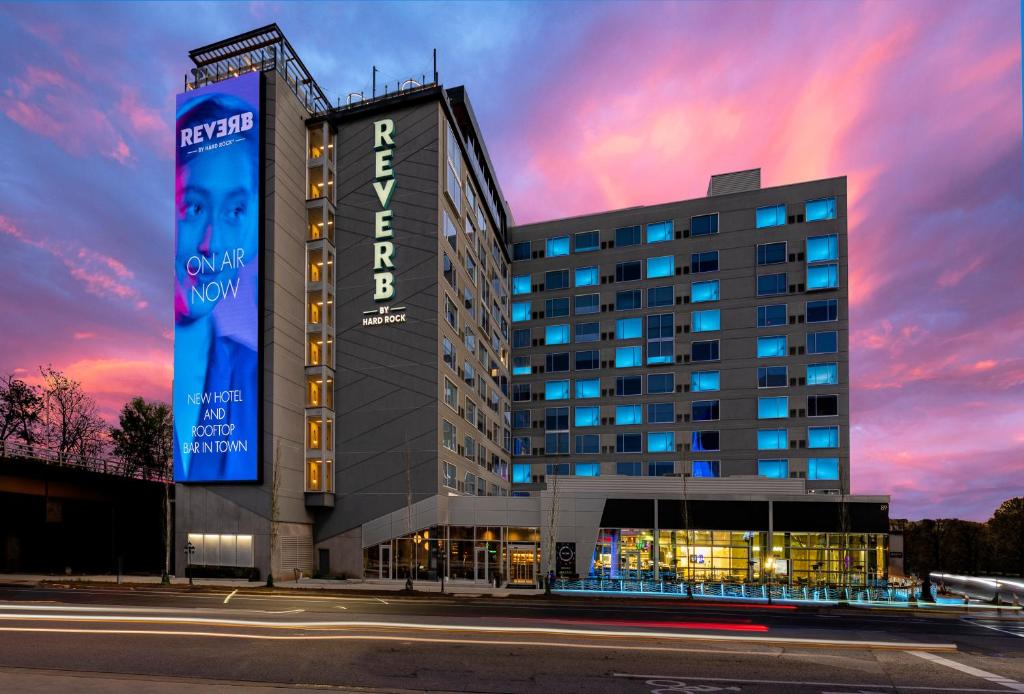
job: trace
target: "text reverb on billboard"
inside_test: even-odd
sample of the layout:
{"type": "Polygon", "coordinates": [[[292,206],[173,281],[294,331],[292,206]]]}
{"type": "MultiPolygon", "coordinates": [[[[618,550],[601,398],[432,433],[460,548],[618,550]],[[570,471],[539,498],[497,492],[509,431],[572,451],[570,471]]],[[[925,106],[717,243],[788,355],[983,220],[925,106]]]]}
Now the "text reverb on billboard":
{"type": "MultiPolygon", "coordinates": [[[[397,184],[393,164],[395,148],[395,127],[393,119],[381,119],[373,123],[374,177],[372,188],[381,208],[375,211],[373,253],[374,301],[385,302],[395,297],[394,231],[393,223],[394,217],[390,204],[397,184]]],[[[381,305],[375,309],[364,311],[362,326],[375,326],[406,322],[405,307],[393,307],[381,305]]]]}

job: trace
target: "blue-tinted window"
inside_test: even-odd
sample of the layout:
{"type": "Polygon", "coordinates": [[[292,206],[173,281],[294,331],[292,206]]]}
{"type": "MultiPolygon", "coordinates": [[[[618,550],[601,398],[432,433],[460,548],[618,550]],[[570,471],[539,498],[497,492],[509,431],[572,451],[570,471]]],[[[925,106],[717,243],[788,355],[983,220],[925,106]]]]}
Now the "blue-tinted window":
{"type": "Polygon", "coordinates": [[[839,479],[839,458],[810,458],[808,461],[808,479],[813,480],[826,480],[835,481],[839,479]]]}
{"type": "Polygon", "coordinates": [[[600,463],[575,463],[575,476],[592,477],[600,476],[600,463]]]}
{"type": "Polygon", "coordinates": [[[520,376],[521,375],[529,375],[531,371],[530,357],[526,356],[517,356],[513,358],[512,375],[520,376]]]}
{"type": "Polygon", "coordinates": [[[757,247],[757,265],[766,265],[777,264],[786,262],[786,242],[774,242],[776,243],[759,244],[757,247]]]}
{"type": "Polygon", "coordinates": [[[711,301],[717,301],[720,297],[718,280],[708,280],[710,281],[691,282],[691,302],[695,303],[711,301]]]}
{"type": "Polygon", "coordinates": [[[595,322],[591,323],[576,323],[576,343],[582,343],[596,341],[600,339],[599,323],[595,322]]]}
{"type": "Polygon", "coordinates": [[[788,478],[788,460],[784,459],[775,459],[773,460],[758,460],[758,476],[763,477],[777,479],[783,479],[788,478]]]}
{"type": "Polygon", "coordinates": [[[637,245],[641,243],[641,226],[632,226],[615,229],[615,246],[618,247],[637,245]]]}
{"type": "Polygon", "coordinates": [[[513,331],[513,348],[525,348],[531,346],[531,331],[527,328],[522,329],[517,329],[513,331]]]}
{"type": "Polygon", "coordinates": [[[527,301],[523,301],[519,302],[513,302],[512,307],[512,322],[520,322],[530,320],[531,316],[531,302],[527,301]]]}
{"type": "Polygon", "coordinates": [[[648,392],[652,394],[663,393],[671,393],[675,390],[673,373],[657,373],[648,375],[648,392]]]}
{"type": "Polygon", "coordinates": [[[807,266],[806,287],[807,291],[826,289],[833,289],[838,287],[838,265],[835,263],[827,263],[827,264],[807,266]]]}
{"type": "Polygon", "coordinates": [[[559,381],[549,381],[545,383],[545,400],[560,400],[569,398],[569,381],[565,380],[559,381]]]}
{"type": "Polygon", "coordinates": [[[822,332],[813,332],[807,334],[807,353],[814,354],[837,353],[838,349],[837,331],[824,331],[822,332]]]}
{"type": "Polygon", "coordinates": [[[720,371],[697,371],[691,373],[691,392],[711,392],[720,390],[720,371]]]}
{"type": "Polygon", "coordinates": [[[809,222],[836,218],[836,201],[833,196],[832,198],[827,198],[809,201],[806,203],[805,216],[806,221],[809,222]]]}
{"type": "Polygon", "coordinates": [[[782,396],[780,397],[762,397],[758,398],[758,419],[775,419],[788,417],[788,397],[782,396]]]}
{"type": "Polygon", "coordinates": [[[674,403],[651,403],[647,405],[648,417],[648,423],[653,424],[669,424],[675,422],[675,410],[674,403]]]}
{"type": "Polygon", "coordinates": [[[575,407],[575,417],[574,421],[576,427],[585,427],[598,426],[600,423],[600,408],[595,406],[588,407],[575,407]]]}
{"type": "Polygon", "coordinates": [[[569,236],[561,236],[547,239],[546,243],[545,256],[550,258],[551,257],[568,256],[570,253],[569,236]]]}
{"type": "Polygon", "coordinates": [[[691,254],[690,269],[691,273],[696,273],[713,272],[719,270],[719,252],[717,250],[691,254]]]}
{"type": "Polygon", "coordinates": [[[638,433],[634,434],[620,434],[616,435],[616,453],[638,453],[642,452],[642,435],[638,433]]]}
{"type": "Polygon", "coordinates": [[[838,239],[837,235],[826,235],[806,238],[806,261],[809,263],[838,260],[838,239]]]}
{"type": "Polygon", "coordinates": [[[648,307],[652,308],[670,306],[674,305],[674,287],[670,285],[668,286],[652,287],[647,290],[648,300],[648,307]]]}
{"type": "Polygon", "coordinates": [[[545,302],[545,317],[549,318],[569,316],[569,297],[558,298],[548,299],[545,302]]]}
{"type": "Polygon", "coordinates": [[[643,423],[642,413],[642,409],[640,405],[617,405],[615,408],[615,425],[638,425],[643,423]]]}
{"type": "Polygon", "coordinates": [[[531,242],[526,241],[524,242],[518,242],[513,244],[513,261],[528,260],[531,258],[531,242]]]}
{"type": "Polygon", "coordinates": [[[648,343],[648,364],[660,364],[671,363],[674,358],[674,339],[673,314],[654,314],[647,317],[648,343]]]}
{"type": "Polygon", "coordinates": [[[642,394],[642,376],[625,376],[616,378],[616,396],[634,396],[642,394]]]}
{"type": "Polygon", "coordinates": [[[639,346],[631,346],[629,347],[620,347],[615,349],[615,368],[629,368],[642,366],[642,348],[639,346]]]}
{"type": "Polygon", "coordinates": [[[515,436],[512,441],[513,446],[512,451],[513,456],[527,456],[531,455],[531,440],[529,436],[515,436]]]}
{"type": "Polygon", "coordinates": [[[720,400],[702,400],[691,403],[691,420],[696,422],[699,421],[712,421],[720,419],[720,400]]]}
{"type": "Polygon", "coordinates": [[[808,301],[806,307],[806,322],[810,323],[836,321],[838,318],[838,302],[835,298],[821,301],[808,301]]]}
{"type": "Polygon", "coordinates": [[[719,359],[719,340],[711,340],[709,341],[697,341],[692,343],[691,354],[691,361],[695,362],[716,361],[719,359]]]}
{"type": "Polygon", "coordinates": [[[756,213],[756,228],[764,228],[782,225],[786,224],[786,205],[774,205],[757,208],[756,213]]]}
{"type": "Polygon", "coordinates": [[[589,266],[587,267],[580,267],[575,269],[575,283],[577,287],[592,286],[599,286],[599,272],[597,266],[589,266]]]}
{"type": "Polygon", "coordinates": [[[691,451],[697,452],[704,451],[716,451],[720,450],[720,438],[719,431],[711,431],[705,430],[703,431],[693,431],[691,434],[691,451]]]}
{"type": "Polygon", "coordinates": [[[648,244],[669,241],[674,238],[673,221],[665,221],[647,224],[646,231],[646,240],[648,244]]]}
{"type": "Polygon", "coordinates": [[[647,448],[648,452],[671,452],[675,450],[675,432],[648,432],[647,437],[647,448]]]}
{"type": "Polygon", "coordinates": [[[512,281],[512,291],[513,295],[531,294],[531,275],[520,275],[518,276],[513,276],[512,281]]]}
{"type": "Polygon", "coordinates": [[[772,327],[785,325],[787,320],[786,305],[784,304],[757,306],[757,327],[772,327]]]}
{"type": "Polygon", "coordinates": [[[591,370],[600,368],[600,354],[598,350],[589,350],[587,351],[579,351],[575,353],[575,370],[591,370]]]}
{"type": "Polygon", "coordinates": [[[616,272],[615,274],[616,282],[622,282],[642,279],[642,262],[638,260],[634,261],[621,262],[616,265],[616,272]]]}
{"type": "Polygon", "coordinates": [[[714,460],[695,460],[692,464],[692,477],[715,478],[720,477],[720,461],[714,460]]]}
{"type": "Polygon", "coordinates": [[[559,324],[557,325],[550,325],[545,327],[545,345],[551,345],[570,344],[569,324],[559,324]]]}
{"type": "Polygon", "coordinates": [[[600,447],[600,437],[596,434],[587,434],[585,435],[577,435],[575,438],[575,452],[578,454],[598,454],[600,447]]]}
{"type": "Polygon", "coordinates": [[[616,320],[616,339],[634,339],[643,337],[643,319],[639,317],[633,318],[625,318],[616,320]]]}
{"type": "Polygon", "coordinates": [[[557,290],[569,288],[569,274],[568,270],[554,270],[545,273],[545,290],[557,290]]]}
{"type": "Polygon", "coordinates": [[[787,336],[765,336],[757,338],[757,357],[761,358],[778,357],[782,357],[787,355],[787,336]]]}
{"type": "Polygon", "coordinates": [[[548,373],[567,372],[569,369],[569,352],[561,352],[559,353],[550,353],[545,356],[545,371],[548,373]]]}
{"type": "Polygon", "coordinates": [[[769,296],[787,293],[787,276],[785,272],[779,273],[763,275],[759,275],[757,279],[757,296],[769,296]]]}
{"type": "Polygon", "coordinates": [[[648,279],[655,278],[669,277],[674,275],[675,270],[674,261],[674,256],[669,256],[653,257],[647,259],[647,272],[646,276],[648,279]]]}
{"type": "Polygon", "coordinates": [[[598,293],[593,294],[579,295],[575,296],[575,313],[578,315],[584,315],[596,313],[600,312],[600,306],[599,302],[600,298],[598,293]]]}
{"type": "Polygon", "coordinates": [[[808,386],[817,385],[833,385],[838,383],[838,366],[836,362],[829,363],[809,364],[806,369],[806,382],[808,386]]]}
{"type": "MultiPolygon", "coordinates": [[[[546,465],[546,476],[568,476],[570,473],[570,467],[569,463],[550,463],[546,465]]],[[[553,451],[549,452],[554,455],[557,451],[553,451]]],[[[557,436],[553,442],[557,443],[557,436]]],[[[545,451],[548,452],[548,448],[546,447],[545,451]]]]}
{"type": "Polygon", "coordinates": [[[788,435],[786,429],[773,429],[769,430],[759,430],[757,436],[758,450],[783,450],[788,448],[788,435]]]}
{"type": "Polygon", "coordinates": [[[718,233],[718,221],[719,223],[718,213],[712,214],[691,217],[691,236],[703,236],[718,233]]]}
{"type": "Polygon", "coordinates": [[[513,464],[512,477],[512,482],[516,484],[531,483],[531,466],[528,464],[513,464]]]}
{"type": "Polygon", "coordinates": [[[620,291],[616,293],[615,310],[617,311],[638,309],[642,307],[642,294],[641,290],[627,290],[625,291],[620,291]]]}
{"type": "Polygon", "coordinates": [[[513,428],[531,428],[530,414],[530,410],[514,410],[512,414],[513,424],[512,423],[513,428]]]}
{"type": "Polygon", "coordinates": [[[758,387],[763,388],[784,387],[788,385],[788,370],[786,366],[763,366],[758,368],[758,387]]]}
{"type": "Polygon", "coordinates": [[[839,426],[830,426],[828,427],[808,427],[808,448],[835,448],[839,446],[839,426]]]}
{"type": "Polygon", "coordinates": [[[513,383],[511,390],[512,394],[511,398],[513,402],[525,402],[531,400],[531,384],[527,383],[513,383]]]}
{"type": "Polygon", "coordinates": [[[623,476],[642,476],[642,464],[638,462],[620,462],[616,464],[616,474],[623,476]]]}
{"type": "Polygon", "coordinates": [[[694,311],[691,315],[691,328],[693,332],[697,332],[716,331],[720,329],[720,310],[714,309],[715,310],[694,311]]]}
{"type": "Polygon", "coordinates": [[[587,232],[579,232],[575,234],[575,252],[597,251],[599,247],[599,231],[589,231],[587,232]]]}
{"type": "Polygon", "coordinates": [[[596,378],[594,379],[580,379],[575,381],[575,398],[580,399],[595,398],[600,397],[600,380],[596,378]]]}
{"type": "Polygon", "coordinates": [[[671,461],[662,461],[660,462],[650,462],[648,465],[648,476],[666,476],[674,474],[674,463],[671,461]]]}

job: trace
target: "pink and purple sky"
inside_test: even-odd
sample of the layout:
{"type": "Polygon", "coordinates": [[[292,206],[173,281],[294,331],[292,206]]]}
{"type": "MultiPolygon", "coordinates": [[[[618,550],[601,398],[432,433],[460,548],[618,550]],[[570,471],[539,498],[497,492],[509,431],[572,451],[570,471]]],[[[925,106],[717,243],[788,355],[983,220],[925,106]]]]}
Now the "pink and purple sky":
{"type": "Polygon", "coordinates": [[[368,87],[371,64],[389,81],[430,72],[430,49],[438,47],[442,82],[467,86],[506,195],[519,223],[702,196],[710,174],[760,166],[765,186],[846,174],[849,178],[853,486],[856,493],[891,493],[893,516],[986,518],[1003,499],[1024,493],[1024,207],[1022,195],[1021,25],[1018,1],[932,2],[835,2],[408,4],[192,3],[0,4],[0,312],[0,371],[29,375],[48,362],[81,380],[111,418],[131,395],[168,400],[172,370],[172,208],[173,100],[183,83],[190,49],[276,20],[331,99],[368,87]]]}

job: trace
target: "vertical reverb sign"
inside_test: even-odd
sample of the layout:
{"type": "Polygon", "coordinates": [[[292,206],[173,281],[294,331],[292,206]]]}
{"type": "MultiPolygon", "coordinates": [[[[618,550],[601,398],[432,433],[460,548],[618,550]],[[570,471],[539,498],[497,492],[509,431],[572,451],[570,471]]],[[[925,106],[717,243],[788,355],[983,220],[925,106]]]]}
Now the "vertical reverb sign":
{"type": "Polygon", "coordinates": [[[259,269],[261,198],[261,73],[253,72],[178,95],[176,101],[176,126],[174,300],[175,313],[173,407],[174,415],[174,478],[179,484],[259,481],[259,324],[259,269]]]}
{"type": "Polygon", "coordinates": [[[394,168],[395,142],[395,125],[393,119],[385,118],[372,123],[374,166],[374,177],[372,184],[375,199],[379,206],[374,213],[373,254],[373,297],[378,307],[363,312],[362,326],[378,326],[406,322],[405,306],[389,306],[384,303],[394,299],[396,292],[395,272],[394,215],[390,206],[397,186],[394,168]]]}

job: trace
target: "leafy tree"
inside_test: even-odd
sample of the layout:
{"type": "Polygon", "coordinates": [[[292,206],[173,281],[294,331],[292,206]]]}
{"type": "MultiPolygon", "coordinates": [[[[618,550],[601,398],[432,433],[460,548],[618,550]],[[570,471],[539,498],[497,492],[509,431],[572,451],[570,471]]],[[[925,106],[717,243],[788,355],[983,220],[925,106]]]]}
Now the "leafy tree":
{"type": "Polygon", "coordinates": [[[0,377],[0,442],[5,442],[12,437],[17,437],[30,446],[37,438],[43,404],[43,400],[38,387],[30,385],[11,374],[0,377]]]}
{"type": "Polygon", "coordinates": [[[43,378],[41,420],[44,443],[62,455],[77,454],[85,459],[94,458],[100,453],[107,427],[99,416],[95,400],[83,390],[81,384],[51,366],[39,368],[43,378]]]}
{"type": "Polygon", "coordinates": [[[1024,573],[1024,496],[1006,500],[994,513],[992,517],[987,523],[992,543],[994,570],[998,572],[1019,575],[1024,573]]]}

